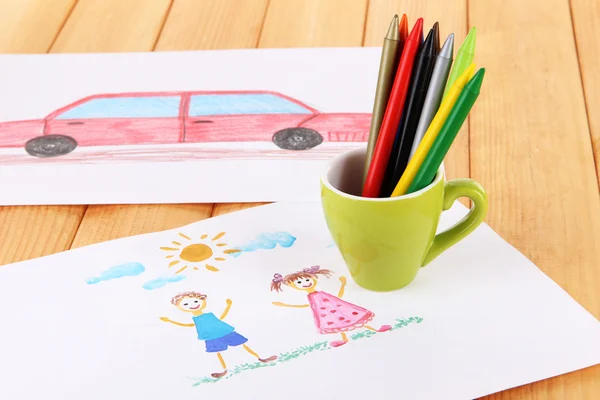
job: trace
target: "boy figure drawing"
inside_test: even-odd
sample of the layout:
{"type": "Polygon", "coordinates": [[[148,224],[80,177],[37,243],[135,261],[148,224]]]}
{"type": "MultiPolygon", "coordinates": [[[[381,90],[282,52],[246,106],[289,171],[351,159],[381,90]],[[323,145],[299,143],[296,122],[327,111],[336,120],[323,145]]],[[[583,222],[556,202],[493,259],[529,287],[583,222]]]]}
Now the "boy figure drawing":
{"type": "Polygon", "coordinates": [[[184,312],[191,313],[193,323],[184,323],[173,321],[166,317],[160,317],[162,321],[169,322],[176,325],[186,327],[195,327],[199,341],[204,339],[205,343],[206,352],[211,353],[216,353],[219,361],[224,371],[210,374],[214,378],[221,378],[227,374],[227,367],[224,359],[221,353],[231,347],[242,345],[245,350],[261,362],[266,363],[276,360],[278,356],[271,356],[267,358],[262,358],[253,350],[245,344],[249,340],[236,332],[234,327],[222,321],[227,315],[233,302],[229,299],[226,300],[226,308],[218,318],[212,312],[204,313],[203,311],[207,304],[206,299],[207,295],[197,292],[185,292],[177,295],[171,299],[171,303],[184,312]]]}

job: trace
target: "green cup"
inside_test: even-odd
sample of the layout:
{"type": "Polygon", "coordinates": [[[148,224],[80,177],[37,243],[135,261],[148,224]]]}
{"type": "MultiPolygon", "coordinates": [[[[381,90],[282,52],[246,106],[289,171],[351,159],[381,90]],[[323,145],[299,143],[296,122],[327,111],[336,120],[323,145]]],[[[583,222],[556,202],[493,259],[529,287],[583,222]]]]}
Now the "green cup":
{"type": "Polygon", "coordinates": [[[439,255],[474,231],[484,221],[488,206],[487,195],[479,183],[470,179],[457,179],[446,182],[442,167],[431,184],[420,191],[401,196],[388,198],[361,198],[362,178],[366,149],[362,148],[341,154],[332,161],[321,176],[321,202],[328,229],[344,260],[354,281],[363,288],[375,291],[389,291],[403,288],[414,280],[420,268],[426,266],[439,255]],[[448,210],[459,197],[471,198],[473,205],[468,214],[454,226],[436,235],[437,227],[442,211],[448,210]]]}

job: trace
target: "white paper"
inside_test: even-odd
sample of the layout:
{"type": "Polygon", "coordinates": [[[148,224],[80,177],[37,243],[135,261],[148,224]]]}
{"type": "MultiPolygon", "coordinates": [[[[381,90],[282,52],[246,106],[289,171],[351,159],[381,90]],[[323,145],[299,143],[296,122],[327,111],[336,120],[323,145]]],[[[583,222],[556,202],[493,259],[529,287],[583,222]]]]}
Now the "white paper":
{"type": "Polygon", "coordinates": [[[319,175],[328,160],[343,151],[366,145],[381,52],[380,48],[308,48],[302,49],[226,50],[177,52],[28,55],[0,55],[0,184],[3,188],[0,205],[217,202],[244,202],[318,199],[319,175]],[[239,92],[270,91],[278,94],[265,103],[235,103],[228,97],[189,101],[201,121],[196,124],[183,102],[165,92],[239,92]],[[314,128],[323,138],[322,143],[312,149],[299,151],[283,150],[271,141],[275,131],[288,126],[314,128]],[[71,152],[57,157],[43,158],[27,154],[25,142],[43,134],[61,134],[76,138],[77,145],[71,152]],[[89,96],[159,92],[160,98],[92,100],[70,110],[57,111],[89,96]],[[307,105],[297,106],[279,97],[279,93],[307,105]]]}
{"type": "MultiPolygon", "coordinates": [[[[0,377],[0,398],[13,400],[43,398],[71,400],[88,399],[295,399],[318,398],[346,399],[367,398],[396,399],[471,399],[600,363],[600,323],[536,267],[485,225],[435,260],[406,288],[386,294],[363,290],[352,281],[326,229],[319,203],[277,203],[197,222],[178,229],[110,241],[0,268],[0,377]],[[343,299],[374,312],[373,328],[403,320],[406,325],[334,347],[327,344],[340,339],[341,334],[319,334],[309,308],[279,308],[271,302],[306,303],[306,294],[285,286],[281,293],[269,290],[274,273],[287,274],[315,266],[332,270],[334,275],[317,279],[317,289],[337,296],[342,276],[348,277],[343,299]],[[206,311],[220,316],[230,298],[233,305],[224,320],[249,340],[246,344],[263,358],[277,355],[279,359],[264,365],[239,345],[222,352],[229,373],[216,381],[209,374],[222,371],[217,355],[205,352],[205,342],[198,339],[194,327],[181,327],[159,319],[163,316],[182,323],[192,323],[192,315],[170,304],[171,297],[188,290],[208,295],[206,311]],[[128,263],[130,276],[98,281],[112,267],[128,263]],[[200,260],[204,243],[213,249],[208,260],[173,262],[182,258],[200,260]],[[244,363],[264,367],[245,370],[244,363]],[[237,253],[225,252],[231,249],[243,250],[237,253]],[[203,379],[208,382],[193,386],[203,379]]],[[[463,217],[466,209],[458,203],[442,215],[441,230],[463,217]]],[[[368,331],[363,328],[348,332],[348,338],[368,331]]]]}

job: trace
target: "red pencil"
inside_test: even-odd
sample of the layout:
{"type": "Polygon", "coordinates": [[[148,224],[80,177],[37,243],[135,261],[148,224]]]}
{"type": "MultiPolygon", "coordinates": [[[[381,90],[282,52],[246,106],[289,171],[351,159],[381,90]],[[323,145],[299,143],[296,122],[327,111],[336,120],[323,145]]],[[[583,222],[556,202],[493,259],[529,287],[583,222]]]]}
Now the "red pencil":
{"type": "Polygon", "coordinates": [[[372,159],[365,182],[362,194],[363,197],[368,197],[375,198],[379,196],[382,183],[390,155],[397,131],[408,89],[414,60],[421,42],[423,25],[423,18],[419,18],[416,22],[405,43],[399,63],[394,82],[387,106],[381,125],[377,141],[373,153],[372,159]]]}

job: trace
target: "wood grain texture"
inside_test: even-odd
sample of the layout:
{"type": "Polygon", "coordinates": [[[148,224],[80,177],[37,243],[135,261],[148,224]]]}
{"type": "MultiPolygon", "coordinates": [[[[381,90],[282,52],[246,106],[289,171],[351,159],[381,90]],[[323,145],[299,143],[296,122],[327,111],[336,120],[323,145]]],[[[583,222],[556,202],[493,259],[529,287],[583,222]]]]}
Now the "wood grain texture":
{"type": "MultiPolygon", "coordinates": [[[[72,242],[86,207],[82,206],[18,206],[18,207],[0,207],[0,265],[29,259],[67,250],[72,242]]],[[[51,3],[44,0],[20,0],[22,1],[2,2],[0,9],[0,26],[2,30],[0,37],[0,53],[45,53],[51,45],[75,3],[75,0],[58,0],[51,3]]]]}
{"type": "Polygon", "coordinates": [[[571,0],[571,9],[581,75],[585,94],[588,121],[591,132],[591,137],[595,158],[598,182],[600,186],[600,53],[599,49],[600,43],[600,3],[596,0],[571,0]]]}
{"type": "Polygon", "coordinates": [[[358,46],[362,45],[363,30],[368,0],[270,0],[258,47],[268,48],[277,47],[303,47],[316,46],[321,47],[336,46],[340,47],[349,46],[358,46]]]}
{"type": "MultiPolygon", "coordinates": [[[[600,317],[600,242],[600,202],[572,30],[568,3],[561,0],[540,0],[532,1],[509,0],[499,3],[469,2],[469,22],[478,28],[478,65],[486,67],[487,71],[481,94],[471,115],[471,170],[473,178],[481,182],[488,192],[490,204],[488,222],[500,235],[522,252],[596,317],[600,317]]],[[[600,397],[600,365],[495,395],[489,399],[594,399],[600,397]]]]}
{"type": "MultiPolygon", "coordinates": [[[[410,30],[418,17],[422,17],[424,21],[424,37],[432,27],[435,22],[439,22],[440,36],[440,46],[451,32],[455,35],[454,55],[457,51],[468,31],[467,22],[467,4],[466,0],[449,1],[445,0],[432,0],[415,2],[410,0],[385,0],[381,1],[370,1],[363,45],[380,47],[383,43],[383,38],[395,13],[400,17],[406,13],[410,30]]],[[[462,127],[444,161],[447,179],[462,178],[470,178],[469,137],[469,127],[467,119],[462,127]]],[[[471,202],[467,199],[459,199],[464,205],[469,206],[471,202]]]]}
{"type": "Polygon", "coordinates": [[[107,52],[130,51],[143,51],[152,50],[164,23],[171,4],[171,0],[154,0],[150,1],[128,0],[79,0],[60,34],[52,47],[52,52],[107,52]]]}
{"type": "Polygon", "coordinates": [[[90,206],[73,241],[72,248],[74,248],[123,237],[158,231],[175,228],[210,217],[213,208],[213,204],[204,204],[150,205],[126,205],[90,206]]]}
{"type": "Polygon", "coordinates": [[[27,0],[11,1],[5,0],[0,3],[0,24],[2,35],[0,35],[0,53],[43,53],[47,52],[71,11],[77,0],[27,0]]]}
{"type": "Polygon", "coordinates": [[[249,48],[256,47],[266,12],[268,0],[175,0],[168,18],[156,47],[156,50],[179,50],[249,48]]]}
{"type": "Polygon", "coordinates": [[[0,265],[26,260],[68,250],[74,238],[85,210],[85,206],[12,206],[0,208],[0,265]]]}
{"type": "Polygon", "coordinates": [[[247,209],[252,208],[259,206],[270,204],[271,203],[259,202],[257,203],[224,203],[216,204],[212,212],[212,217],[217,216],[247,209]]]}

